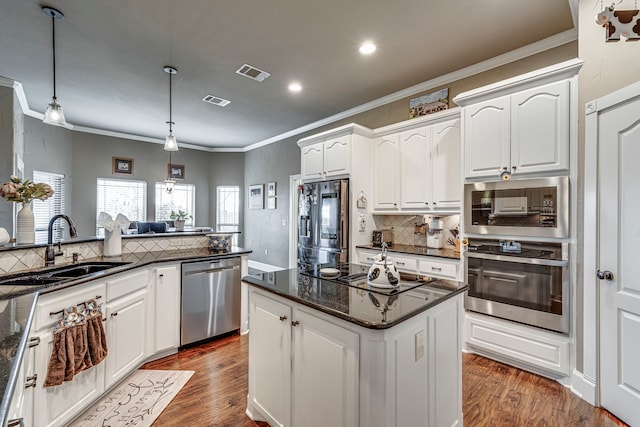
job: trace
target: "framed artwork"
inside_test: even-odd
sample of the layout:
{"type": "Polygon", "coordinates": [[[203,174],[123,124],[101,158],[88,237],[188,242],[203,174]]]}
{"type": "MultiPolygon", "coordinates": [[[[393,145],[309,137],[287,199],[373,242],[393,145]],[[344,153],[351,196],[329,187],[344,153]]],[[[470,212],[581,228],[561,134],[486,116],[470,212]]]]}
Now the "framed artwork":
{"type": "Polygon", "coordinates": [[[259,184],[255,185],[249,185],[249,209],[264,209],[264,199],[263,195],[264,191],[264,184],[259,184]]]}
{"type": "Polygon", "coordinates": [[[448,87],[410,100],[409,119],[430,114],[448,109],[448,87]]]}
{"type": "Polygon", "coordinates": [[[270,197],[267,197],[267,209],[276,209],[276,197],[274,196],[270,197]]]}
{"type": "Polygon", "coordinates": [[[130,158],[116,157],[112,157],[112,174],[126,175],[133,176],[134,160],[130,158]]]}
{"type": "Polygon", "coordinates": [[[170,163],[168,165],[168,173],[169,177],[173,179],[184,180],[185,178],[185,165],[182,165],[170,163]]]}
{"type": "Polygon", "coordinates": [[[269,182],[267,185],[267,196],[269,197],[276,196],[276,182],[269,182]]]}

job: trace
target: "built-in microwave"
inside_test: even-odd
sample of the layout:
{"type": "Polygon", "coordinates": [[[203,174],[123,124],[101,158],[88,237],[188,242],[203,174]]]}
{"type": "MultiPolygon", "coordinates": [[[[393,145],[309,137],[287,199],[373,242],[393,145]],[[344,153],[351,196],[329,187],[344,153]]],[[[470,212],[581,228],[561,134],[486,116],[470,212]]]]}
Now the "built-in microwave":
{"type": "Polygon", "coordinates": [[[464,217],[465,233],[500,236],[551,237],[566,238],[569,234],[569,180],[567,176],[464,184],[464,217]]]}

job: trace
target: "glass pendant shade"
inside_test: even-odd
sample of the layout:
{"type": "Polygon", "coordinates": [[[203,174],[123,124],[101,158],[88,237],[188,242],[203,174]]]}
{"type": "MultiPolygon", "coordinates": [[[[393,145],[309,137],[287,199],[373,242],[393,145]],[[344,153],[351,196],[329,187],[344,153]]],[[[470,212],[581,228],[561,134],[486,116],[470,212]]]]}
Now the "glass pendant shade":
{"type": "Polygon", "coordinates": [[[166,192],[170,194],[174,191],[176,183],[176,180],[168,178],[164,180],[165,190],[166,192]]]}
{"type": "Polygon", "coordinates": [[[178,151],[178,148],[177,141],[171,130],[170,131],[166,138],[164,148],[165,151],[178,151]]]}
{"type": "Polygon", "coordinates": [[[58,104],[55,98],[47,105],[44,115],[43,122],[46,124],[60,126],[65,126],[66,122],[62,106],[58,104]]]}

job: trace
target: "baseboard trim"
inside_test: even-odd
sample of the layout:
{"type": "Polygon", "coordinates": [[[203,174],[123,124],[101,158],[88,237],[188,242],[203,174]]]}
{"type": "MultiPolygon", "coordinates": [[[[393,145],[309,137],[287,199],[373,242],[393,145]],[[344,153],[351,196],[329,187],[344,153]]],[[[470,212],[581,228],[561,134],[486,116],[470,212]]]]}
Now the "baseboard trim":
{"type": "Polygon", "coordinates": [[[571,377],[571,383],[570,388],[573,393],[593,406],[598,406],[599,402],[597,396],[597,390],[595,381],[592,379],[587,377],[582,373],[578,371],[574,370],[571,377]]]}

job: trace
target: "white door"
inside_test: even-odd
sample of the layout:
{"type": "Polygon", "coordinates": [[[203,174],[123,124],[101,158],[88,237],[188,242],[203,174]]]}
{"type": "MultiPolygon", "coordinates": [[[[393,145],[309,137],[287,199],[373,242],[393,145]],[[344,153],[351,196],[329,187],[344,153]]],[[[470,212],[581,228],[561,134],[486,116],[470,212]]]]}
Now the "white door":
{"type": "Polygon", "coordinates": [[[373,172],[374,178],[374,208],[394,210],[398,208],[398,182],[399,178],[398,167],[398,154],[399,138],[398,134],[394,134],[376,140],[374,144],[374,168],[373,172]]]}
{"type": "Polygon", "coordinates": [[[636,100],[605,111],[601,113],[598,138],[599,176],[599,267],[601,276],[600,285],[600,377],[602,406],[630,425],[640,426],[640,301],[640,265],[638,256],[640,245],[640,200],[638,196],[640,147],[640,98],[636,100]]]}

